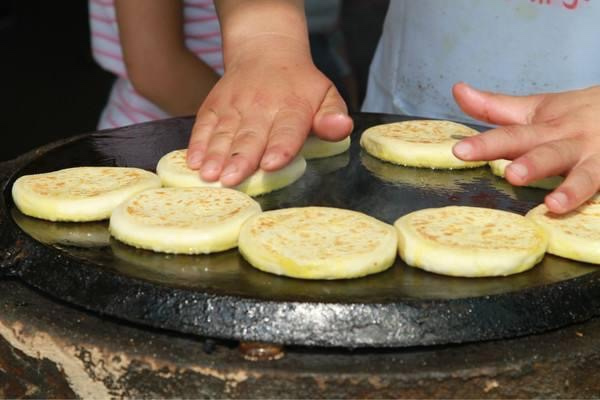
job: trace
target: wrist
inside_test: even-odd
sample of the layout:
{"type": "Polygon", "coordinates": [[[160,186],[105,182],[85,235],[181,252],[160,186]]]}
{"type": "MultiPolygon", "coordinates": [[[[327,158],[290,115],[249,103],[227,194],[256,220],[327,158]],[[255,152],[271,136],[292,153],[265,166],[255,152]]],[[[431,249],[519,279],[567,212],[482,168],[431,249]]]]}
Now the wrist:
{"type": "Polygon", "coordinates": [[[303,1],[293,0],[255,0],[251,1],[237,0],[221,0],[218,4],[219,15],[223,41],[223,54],[225,66],[247,59],[255,59],[257,55],[264,57],[290,57],[311,60],[307,26],[304,11],[303,1]]]}

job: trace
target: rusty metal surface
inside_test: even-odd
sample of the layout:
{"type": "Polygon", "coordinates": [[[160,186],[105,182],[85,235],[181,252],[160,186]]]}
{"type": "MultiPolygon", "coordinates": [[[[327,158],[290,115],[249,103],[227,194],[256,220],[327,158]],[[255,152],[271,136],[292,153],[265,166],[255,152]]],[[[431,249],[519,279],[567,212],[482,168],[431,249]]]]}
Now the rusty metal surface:
{"type": "MultiPolygon", "coordinates": [[[[184,147],[192,120],[180,118],[85,135],[50,145],[1,167],[0,173],[4,176],[0,209],[0,244],[5,250],[0,270],[63,300],[99,312],[146,325],[219,338],[306,345],[358,347],[407,346],[452,343],[518,336],[547,330],[584,320],[600,313],[600,274],[597,267],[548,255],[531,271],[504,278],[467,279],[445,277],[406,267],[399,257],[394,267],[380,274],[348,281],[304,281],[267,274],[250,267],[235,250],[209,256],[168,256],[131,248],[109,238],[105,223],[85,224],[56,224],[25,217],[14,211],[10,197],[10,185],[16,176],[80,165],[135,166],[153,170],[159,158],[168,151],[184,147]]],[[[360,152],[357,136],[369,125],[403,119],[397,115],[357,114],[351,151],[342,156],[310,163],[306,174],[295,185],[258,198],[264,209],[306,205],[325,205],[360,210],[387,222],[415,209],[453,204],[464,204],[498,208],[522,213],[542,201],[544,190],[515,188],[491,174],[486,167],[465,171],[435,171],[400,167],[378,161],[360,152]]]]}
{"type": "Polygon", "coordinates": [[[596,373],[600,367],[600,319],[595,319],[552,332],[515,339],[460,345],[352,351],[323,348],[287,347],[283,358],[274,361],[258,362],[247,361],[232,342],[217,341],[207,347],[205,338],[180,335],[144,328],[79,310],[52,300],[16,281],[0,281],[0,397],[19,398],[299,398],[481,398],[498,399],[521,398],[600,398],[600,383],[596,373]]]}

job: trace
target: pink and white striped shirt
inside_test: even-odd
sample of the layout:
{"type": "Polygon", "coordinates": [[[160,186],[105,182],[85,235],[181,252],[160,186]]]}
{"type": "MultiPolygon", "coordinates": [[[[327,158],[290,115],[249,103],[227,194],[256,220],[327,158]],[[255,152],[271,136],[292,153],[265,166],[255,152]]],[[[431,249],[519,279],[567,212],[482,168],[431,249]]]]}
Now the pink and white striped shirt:
{"type": "MultiPolygon", "coordinates": [[[[89,0],[89,14],[91,34],[91,41],[93,57],[101,67],[115,74],[117,78],[111,90],[108,101],[101,115],[98,125],[98,129],[112,128],[159,119],[168,118],[169,114],[136,92],[128,78],[119,38],[119,32],[115,13],[114,0],[89,0]]],[[[221,39],[219,24],[215,8],[212,0],[178,0],[183,2],[185,44],[189,50],[220,74],[223,74],[223,65],[221,39]]]]}

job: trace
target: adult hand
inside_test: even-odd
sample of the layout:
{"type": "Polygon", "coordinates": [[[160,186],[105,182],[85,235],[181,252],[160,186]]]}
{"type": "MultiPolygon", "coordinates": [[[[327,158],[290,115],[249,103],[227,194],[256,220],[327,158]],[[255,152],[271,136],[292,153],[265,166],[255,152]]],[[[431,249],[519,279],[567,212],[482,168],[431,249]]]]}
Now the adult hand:
{"type": "Polygon", "coordinates": [[[545,203],[551,212],[561,214],[573,210],[595,194],[600,187],[600,86],[566,92],[542,94],[527,96],[510,96],[477,90],[463,83],[454,85],[453,94],[458,104],[465,113],[474,118],[499,126],[482,134],[462,140],[453,149],[455,155],[464,160],[490,160],[504,158],[514,160],[506,169],[506,178],[513,185],[524,185],[547,176],[566,175],[565,181],[545,198],[545,203]]]}
{"type": "Polygon", "coordinates": [[[188,154],[188,166],[200,170],[202,178],[208,181],[220,180],[224,185],[231,186],[238,184],[260,167],[268,171],[277,170],[287,165],[300,150],[311,129],[318,136],[326,140],[340,141],[352,131],[352,124],[345,103],[332,83],[314,65],[307,50],[292,39],[270,35],[264,35],[245,43],[243,48],[236,48],[236,57],[226,62],[226,72],[211,91],[199,110],[189,143],[188,154]]]}

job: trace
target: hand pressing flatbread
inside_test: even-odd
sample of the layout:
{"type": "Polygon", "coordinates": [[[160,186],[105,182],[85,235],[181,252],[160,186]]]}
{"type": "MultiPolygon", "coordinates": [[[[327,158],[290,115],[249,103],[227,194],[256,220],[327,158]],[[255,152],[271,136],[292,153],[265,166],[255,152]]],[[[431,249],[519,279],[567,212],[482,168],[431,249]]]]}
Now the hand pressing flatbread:
{"type": "Polygon", "coordinates": [[[360,140],[361,146],[371,155],[382,160],[405,166],[420,167],[439,169],[454,169],[478,167],[486,164],[486,161],[463,161],[454,156],[451,148],[461,139],[478,134],[477,131],[464,125],[449,121],[427,120],[411,120],[374,126],[364,131],[360,140]]]}
{"type": "Polygon", "coordinates": [[[534,223],[521,215],[494,209],[460,206],[424,209],[410,213],[398,219],[394,225],[398,231],[400,256],[409,265],[439,274],[454,276],[472,277],[505,276],[525,271],[531,268],[542,259],[548,244],[547,234],[534,223]]]}
{"type": "MultiPolygon", "coordinates": [[[[270,172],[259,170],[245,180],[234,188],[251,196],[257,196],[281,189],[293,183],[303,175],[306,169],[306,160],[302,157],[298,155],[290,164],[279,170],[270,172]]],[[[170,187],[222,187],[221,181],[209,182],[203,181],[199,174],[199,171],[191,169],[187,166],[186,157],[187,149],[173,151],[163,156],[159,161],[156,168],[157,174],[160,176],[163,186],[170,187]]]]}
{"type": "Polygon", "coordinates": [[[134,194],[147,189],[160,187],[160,179],[156,174],[137,168],[113,167],[75,167],[47,173],[22,176],[15,181],[12,188],[12,197],[17,207],[23,214],[51,221],[72,221],[77,222],[101,220],[109,217],[116,206],[134,194]]]}
{"type": "Polygon", "coordinates": [[[600,196],[596,195],[575,210],[563,215],[552,214],[543,203],[528,212],[526,216],[536,223],[549,234],[549,244],[547,252],[555,255],[574,260],[596,264],[600,264],[600,196]]]}
{"type": "MultiPolygon", "coordinates": [[[[564,178],[560,176],[554,176],[541,179],[530,183],[525,186],[543,189],[552,190],[559,186],[563,182],[564,178]]],[[[493,174],[500,177],[505,178],[505,172],[506,168],[512,161],[504,159],[499,159],[497,160],[489,161],[488,163],[490,167],[493,174]]]]}
{"type": "Polygon", "coordinates": [[[159,252],[186,254],[196,254],[217,252],[233,248],[237,245],[241,224],[251,216],[261,212],[260,205],[248,195],[232,189],[222,188],[197,188],[165,188],[149,190],[140,193],[117,207],[110,218],[109,231],[117,239],[132,246],[159,252]]]}
{"type": "Polygon", "coordinates": [[[244,258],[257,269],[279,275],[308,279],[343,279],[360,277],[382,271],[392,266],[396,256],[397,246],[397,234],[392,226],[359,212],[341,209],[324,207],[304,207],[283,209],[265,212],[251,218],[242,226],[238,247],[244,258]]]}
{"type": "Polygon", "coordinates": [[[352,141],[349,136],[339,141],[335,142],[323,140],[310,134],[306,140],[301,150],[301,154],[306,160],[322,158],[334,156],[342,153],[348,150],[352,141]]]}

